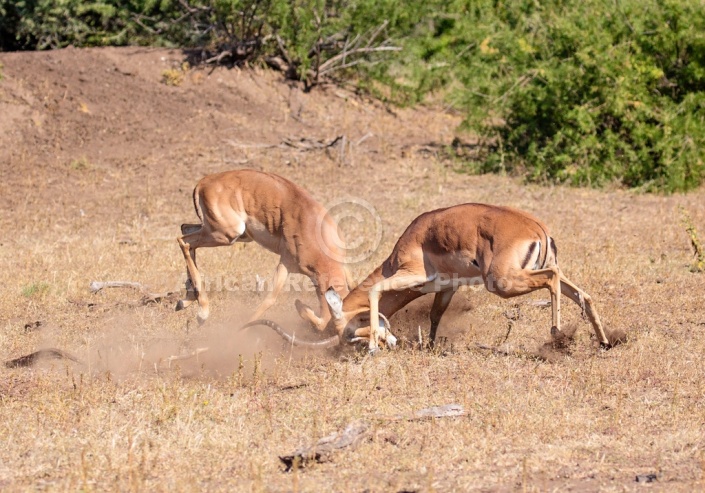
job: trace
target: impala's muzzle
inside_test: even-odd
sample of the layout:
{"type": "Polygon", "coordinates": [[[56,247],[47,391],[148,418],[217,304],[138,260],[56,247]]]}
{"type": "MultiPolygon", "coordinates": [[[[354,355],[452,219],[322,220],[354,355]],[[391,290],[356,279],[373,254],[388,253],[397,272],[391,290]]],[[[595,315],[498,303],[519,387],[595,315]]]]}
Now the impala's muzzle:
{"type": "MultiPolygon", "coordinates": [[[[357,323],[352,323],[348,324],[343,333],[343,339],[349,343],[364,342],[369,342],[369,335],[372,328],[368,324],[370,320],[358,320],[357,323]]],[[[391,349],[397,346],[397,338],[391,332],[389,328],[389,323],[385,316],[380,313],[379,321],[377,329],[377,333],[379,341],[391,349]]]]}

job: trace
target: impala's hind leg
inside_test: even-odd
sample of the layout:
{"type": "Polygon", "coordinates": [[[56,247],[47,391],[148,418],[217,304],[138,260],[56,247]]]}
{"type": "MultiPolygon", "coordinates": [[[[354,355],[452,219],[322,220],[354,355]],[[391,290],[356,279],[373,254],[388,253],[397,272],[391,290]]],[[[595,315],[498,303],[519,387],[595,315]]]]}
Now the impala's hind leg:
{"type": "MultiPolygon", "coordinates": [[[[197,301],[197,297],[194,291],[193,284],[188,268],[188,260],[187,262],[187,279],[185,284],[186,290],[186,298],[179,300],[176,305],[175,310],[178,311],[182,310],[190,305],[193,301],[197,301]]],[[[182,235],[186,235],[197,232],[202,228],[202,224],[182,224],[181,229],[182,235]]],[[[195,249],[189,249],[189,254],[194,265],[196,265],[195,249]]]]}
{"type": "Polygon", "coordinates": [[[485,283],[488,290],[504,298],[509,298],[529,293],[542,288],[548,289],[551,297],[552,315],[552,324],[551,333],[555,338],[560,333],[561,317],[561,306],[560,301],[561,287],[560,283],[561,279],[560,269],[556,266],[545,269],[537,270],[519,270],[497,271],[490,270],[491,275],[486,278],[485,283]]]}
{"type": "Polygon", "coordinates": [[[203,324],[209,315],[209,302],[206,293],[202,289],[202,280],[195,261],[195,251],[198,246],[200,238],[200,231],[182,236],[177,239],[182,251],[186,264],[188,278],[186,282],[187,295],[185,299],[179,301],[176,306],[177,311],[189,306],[193,301],[197,301],[199,305],[199,310],[197,316],[199,324],[203,324]]]}
{"type": "Polygon", "coordinates": [[[209,315],[209,302],[203,287],[201,276],[196,265],[196,254],[195,250],[200,247],[206,247],[225,246],[230,244],[236,240],[239,235],[233,235],[232,239],[226,235],[222,234],[213,234],[207,230],[205,226],[199,226],[196,230],[194,225],[185,225],[181,227],[184,235],[176,239],[180,246],[186,263],[188,279],[186,283],[187,291],[187,295],[185,299],[178,302],[176,306],[176,310],[182,309],[189,305],[194,301],[198,301],[199,307],[197,318],[200,324],[204,323],[209,315]]]}

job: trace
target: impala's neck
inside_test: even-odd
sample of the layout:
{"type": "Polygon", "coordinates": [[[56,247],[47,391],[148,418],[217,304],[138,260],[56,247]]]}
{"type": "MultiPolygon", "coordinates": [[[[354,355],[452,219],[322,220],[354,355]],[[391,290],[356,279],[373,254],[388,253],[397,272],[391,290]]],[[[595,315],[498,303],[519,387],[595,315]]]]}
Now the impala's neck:
{"type": "MultiPolygon", "coordinates": [[[[353,289],[350,292],[343,300],[343,313],[350,313],[351,316],[364,310],[369,310],[370,306],[369,297],[369,292],[375,284],[385,279],[383,272],[384,263],[376,269],[363,281],[353,289]]],[[[379,302],[379,311],[388,318],[410,302],[424,294],[421,291],[408,289],[400,291],[386,291],[382,292],[379,302]]]]}

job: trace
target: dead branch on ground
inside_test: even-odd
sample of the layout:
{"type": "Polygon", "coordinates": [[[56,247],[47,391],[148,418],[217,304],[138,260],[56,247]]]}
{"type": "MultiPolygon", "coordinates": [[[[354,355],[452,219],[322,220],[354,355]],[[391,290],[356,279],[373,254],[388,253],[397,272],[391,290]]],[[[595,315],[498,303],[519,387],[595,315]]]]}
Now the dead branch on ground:
{"type": "MultiPolygon", "coordinates": [[[[370,436],[370,424],[362,419],[349,423],[343,431],[333,433],[317,441],[313,446],[301,446],[293,452],[279,457],[286,467],[287,472],[293,469],[306,466],[316,462],[320,463],[330,461],[333,453],[348,447],[353,447],[357,445],[364,439],[370,436]]],[[[449,404],[445,405],[427,408],[416,411],[409,415],[398,415],[375,418],[388,421],[431,419],[435,418],[464,416],[466,412],[460,404],[449,404]]]]}
{"type": "Polygon", "coordinates": [[[130,302],[124,303],[130,306],[140,306],[152,303],[160,303],[163,301],[175,301],[178,296],[178,293],[169,291],[162,293],[153,293],[148,290],[146,286],[138,282],[124,281],[107,281],[103,282],[99,281],[92,281],[90,284],[90,291],[95,294],[106,288],[131,288],[140,292],[142,296],[139,302],[130,302]]]}
{"type": "Polygon", "coordinates": [[[289,454],[278,457],[286,465],[286,472],[290,471],[296,467],[303,467],[314,462],[325,462],[331,460],[331,456],[333,452],[352,446],[356,446],[363,439],[369,436],[369,423],[362,421],[356,421],[351,423],[341,432],[335,432],[317,441],[315,445],[301,447],[289,454]]]}
{"type": "Polygon", "coordinates": [[[340,135],[328,142],[320,139],[311,139],[304,137],[297,139],[285,138],[282,142],[283,146],[288,146],[300,150],[305,151],[325,149],[335,146],[340,141],[345,139],[345,136],[340,135]]]}
{"type": "Polygon", "coordinates": [[[42,349],[21,357],[10,360],[4,362],[4,366],[7,368],[11,368],[30,367],[42,360],[53,359],[66,359],[77,363],[82,364],[80,360],[71,354],[61,350],[53,348],[46,349],[42,349]]]}
{"type": "Polygon", "coordinates": [[[180,355],[173,355],[164,359],[163,362],[166,362],[168,368],[172,368],[171,367],[172,362],[189,360],[195,358],[196,358],[198,364],[198,359],[201,353],[208,351],[210,347],[199,347],[189,353],[180,355]]]}
{"type": "Polygon", "coordinates": [[[450,417],[458,417],[465,416],[466,412],[461,404],[446,404],[448,405],[437,406],[421,409],[409,414],[400,414],[389,416],[379,416],[378,419],[389,421],[409,421],[435,418],[450,417]]]}
{"type": "Polygon", "coordinates": [[[297,138],[289,137],[284,138],[279,144],[253,143],[241,143],[227,138],[225,142],[236,148],[250,148],[263,149],[278,148],[282,149],[289,148],[293,148],[302,151],[310,151],[327,149],[334,146],[345,137],[340,135],[328,141],[321,139],[316,139],[305,137],[301,137],[297,138]]]}

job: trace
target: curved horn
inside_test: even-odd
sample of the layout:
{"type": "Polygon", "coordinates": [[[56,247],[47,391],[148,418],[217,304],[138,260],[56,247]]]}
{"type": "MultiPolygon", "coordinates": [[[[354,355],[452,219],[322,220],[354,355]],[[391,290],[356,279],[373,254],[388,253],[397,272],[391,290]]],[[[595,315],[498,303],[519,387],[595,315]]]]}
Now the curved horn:
{"type": "Polygon", "coordinates": [[[380,312],[379,314],[378,312],[379,318],[380,316],[383,320],[385,324],[386,328],[387,331],[391,333],[391,328],[390,323],[388,319],[385,315],[380,312]]]}
{"type": "Polygon", "coordinates": [[[258,325],[264,325],[269,327],[276,331],[281,336],[292,345],[305,347],[326,348],[334,347],[340,343],[340,340],[338,334],[329,338],[318,341],[308,341],[297,339],[295,336],[288,333],[280,326],[276,323],[270,320],[264,319],[259,319],[247,323],[238,329],[239,330],[258,325]]]}

